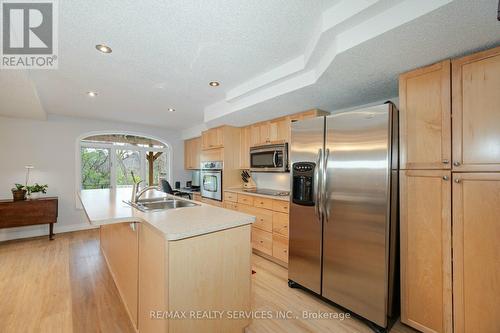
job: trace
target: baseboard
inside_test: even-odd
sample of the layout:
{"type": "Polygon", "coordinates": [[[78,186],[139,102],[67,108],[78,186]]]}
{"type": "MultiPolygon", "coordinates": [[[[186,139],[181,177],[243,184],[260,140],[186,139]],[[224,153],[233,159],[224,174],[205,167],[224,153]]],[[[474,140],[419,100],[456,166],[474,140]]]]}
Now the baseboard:
{"type": "MultiPolygon", "coordinates": [[[[10,240],[28,238],[42,236],[48,236],[49,231],[48,229],[48,225],[40,225],[38,226],[31,226],[21,227],[9,229],[0,229],[0,242],[10,240]]],[[[54,226],[54,234],[78,231],[92,229],[100,227],[98,226],[87,224],[63,225],[58,225],[57,222],[54,226]]]]}

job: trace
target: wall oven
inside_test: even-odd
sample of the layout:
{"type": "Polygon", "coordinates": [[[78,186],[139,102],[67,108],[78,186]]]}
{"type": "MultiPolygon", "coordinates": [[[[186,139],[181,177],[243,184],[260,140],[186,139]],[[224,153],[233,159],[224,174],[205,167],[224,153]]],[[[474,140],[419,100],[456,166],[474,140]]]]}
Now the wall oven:
{"type": "Polygon", "coordinates": [[[222,201],[222,177],[223,161],[209,161],[207,162],[201,162],[201,169],[200,178],[201,182],[200,187],[201,197],[221,201],[222,201]]]}
{"type": "Polygon", "coordinates": [[[253,172],[284,172],[288,171],[288,146],[288,143],[278,144],[250,147],[250,170],[253,172]]]}

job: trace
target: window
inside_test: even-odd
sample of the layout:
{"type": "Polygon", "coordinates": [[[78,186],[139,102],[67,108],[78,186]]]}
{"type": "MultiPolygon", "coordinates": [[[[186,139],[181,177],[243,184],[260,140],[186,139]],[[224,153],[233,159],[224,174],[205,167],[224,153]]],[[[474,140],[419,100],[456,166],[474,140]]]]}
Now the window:
{"type": "Polygon", "coordinates": [[[169,180],[170,151],[167,145],[159,141],[149,138],[137,136],[120,134],[105,134],[86,137],[80,141],[80,189],[99,189],[131,187],[133,183],[132,172],[137,180],[143,180],[146,185],[158,185],[160,177],[169,180]]]}

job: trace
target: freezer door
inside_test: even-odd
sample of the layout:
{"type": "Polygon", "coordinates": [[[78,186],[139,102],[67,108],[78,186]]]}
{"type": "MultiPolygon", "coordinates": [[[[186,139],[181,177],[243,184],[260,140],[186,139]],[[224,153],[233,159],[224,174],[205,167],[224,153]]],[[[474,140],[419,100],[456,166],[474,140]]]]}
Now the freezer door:
{"type": "Polygon", "coordinates": [[[388,251],[391,168],[390,170],[391,142],[390,137],[391,105],[385,105],[337,114],[326,118],[326,133],[325,146],[328,156],[327,161],[325,189],[325,211],[323,245],[323,296],[381,326],[386,327],[388,276],[388,251]]]}
{"type": "Polygon", "coordinates": [[[324,147],[324,116],[292,123],[291,128],[290,162],[291,174],[291,196],[289,217],[290,221],[289,232],[289,260],[288,275],[289,279],[319,294],[321,293],[321,259],[322,237],[322,223],[318,212],[319,202],[316,196],[317,191],[319,168],[318,163],[319,153],[324,147]],[[308,176],[308,166],[314,166],[312,190],[313,196],[312,201],[302,195],[308,191],[297,193],[307,180],[301,179],[296,180],[294,190],[294,177],[308,176]],[[301,171],[299,167],[294,170],[294,165],[303,167],[307,170],[301,171]],[[293,197],[297,198],[294,203],[293,197]]]}

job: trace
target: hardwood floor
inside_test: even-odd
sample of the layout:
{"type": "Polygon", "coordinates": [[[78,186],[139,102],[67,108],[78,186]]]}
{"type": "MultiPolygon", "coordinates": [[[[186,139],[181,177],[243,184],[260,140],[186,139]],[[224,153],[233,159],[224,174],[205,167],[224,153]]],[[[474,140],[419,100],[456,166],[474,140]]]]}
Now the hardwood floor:
{"type": "MultiPolygon", "coordinates": [[[[57,235],[56,240],[49,242],[45,237],[0,243],[0,331],[4,333],[19,332],[135,332],[130,322],[99,248],[99,235],[97,229],[57,235]]],[[[253,269],[257,272],[253,276],[253,311],[291,311],[294,319],[255,319],[247,329],[247,333],[278,332],[371,332],[371,330],[358,320],[353,318],[343,320],[335,319],[301,319],[302,311],[337,313],[337,309],[320,301],[301,290],[291,289],[287,286],[287,270],[260,257],[253,255],[253,269]]],[[[397,322],[390,333],[409,333],[415,331],[397,322]]]]}

